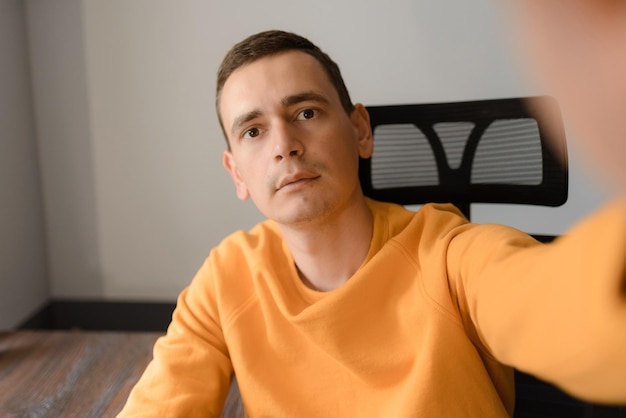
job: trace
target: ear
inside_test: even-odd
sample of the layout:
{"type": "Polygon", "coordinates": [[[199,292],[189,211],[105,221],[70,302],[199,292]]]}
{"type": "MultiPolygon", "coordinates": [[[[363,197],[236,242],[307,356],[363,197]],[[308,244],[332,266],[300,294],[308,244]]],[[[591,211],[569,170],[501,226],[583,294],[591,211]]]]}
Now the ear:
{"type": "Polygon", "coordinates": [[[228,171],[232,178],[235,184],[236,188],[236,195],[240,200],[244,200],[249,199],[250,195],[246,185],[241,177],[236,165],[232,152],[227,150],[223,154],[223,164],[224,168],[228,171]]]}
{"type": "Polygon", "coordinates": [[[357,103],[351,114],[351,120],[356,133],[359,145],[359,156],[366,159],[371,157],[373,150],[373,137],[370,122],[369,114],[366,108],[361,103],[357,103]]]}

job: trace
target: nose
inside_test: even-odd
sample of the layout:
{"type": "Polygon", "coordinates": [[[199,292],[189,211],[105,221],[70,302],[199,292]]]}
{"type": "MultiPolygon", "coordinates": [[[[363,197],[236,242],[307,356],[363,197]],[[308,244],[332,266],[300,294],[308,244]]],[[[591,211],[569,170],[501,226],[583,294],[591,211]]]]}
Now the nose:
{"type": "Polygon", "coordinates": [[[302,155],[304,151],[304,146],[298,137],[294,127],[289,124],[283,122],[275,125],[274,132],[274,139],[275,143],[274,148],[274,159],[278,162],[286,158],[293,157],[297,157],[302,155]]]}

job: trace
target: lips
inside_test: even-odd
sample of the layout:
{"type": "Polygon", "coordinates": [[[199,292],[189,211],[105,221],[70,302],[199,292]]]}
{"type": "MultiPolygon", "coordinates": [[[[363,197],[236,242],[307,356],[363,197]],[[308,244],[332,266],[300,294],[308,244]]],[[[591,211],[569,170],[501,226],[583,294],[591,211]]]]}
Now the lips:
{"type": "Polygon", "coordinates": [[[278,183],[276,190],[280,190],[286,187],[295,186],[301,183],[304,183],[310,180],[314,180],[320,177],[319,175],[310,173],[296,173],[294,174],[288,175],[282,178],[278,183]]]}

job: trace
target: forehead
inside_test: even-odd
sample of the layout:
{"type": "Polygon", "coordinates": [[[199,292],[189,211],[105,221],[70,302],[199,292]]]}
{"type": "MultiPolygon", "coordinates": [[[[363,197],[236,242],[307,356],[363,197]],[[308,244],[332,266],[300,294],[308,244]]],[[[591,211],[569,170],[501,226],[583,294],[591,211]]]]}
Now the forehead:
{"type": "Polygon", "coordinates": [[[223,88],[219,105],[225,126],[227,126],[237,114],[254,110],[262,110],[267,107],[275,105],[287,96],[301,93],[307,91],[312,91],[324,96],[331,102],[340,103],[338,94],[322,65],[312,55],[299,51],[288,51],[258,59],[235,70],[226,81],[223,88]]]}
{"type": "Polygon", "coordinates": [[[237,84],[254,83],[265,81],[272,81],[282,80],[286,82],[293,80],[298,83],[311,83],[320,82],[330,84],[330,81],[321,63],[313,56],[304,52],[296,50],[292,50],[266,56],[245,64],[233,72],[224,84],[224,90],[237,84]]]}

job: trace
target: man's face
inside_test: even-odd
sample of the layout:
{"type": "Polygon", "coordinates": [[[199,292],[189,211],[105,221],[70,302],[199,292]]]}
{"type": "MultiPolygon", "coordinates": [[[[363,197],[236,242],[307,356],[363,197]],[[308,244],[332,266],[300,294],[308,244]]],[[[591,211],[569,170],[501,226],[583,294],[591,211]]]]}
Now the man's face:
{"type": "Polygon", "coordinates": [[[372,151],[372,140],[368,114],[360,104],[349,116],[343,109],[338,94],[318,61],[308,54],[296,50],[262,58],[239,68],[227,79],[222,92],[220,106],[222,121],[232,150],[224,152],[224,165],[234,179],[239,199],[251,197],[258,208],[265,216],[283,224],[299,224],[323,220],[362,197],[358,177],[358,156],[368,158],[372,151]]]}

